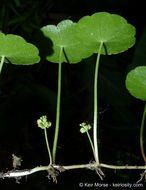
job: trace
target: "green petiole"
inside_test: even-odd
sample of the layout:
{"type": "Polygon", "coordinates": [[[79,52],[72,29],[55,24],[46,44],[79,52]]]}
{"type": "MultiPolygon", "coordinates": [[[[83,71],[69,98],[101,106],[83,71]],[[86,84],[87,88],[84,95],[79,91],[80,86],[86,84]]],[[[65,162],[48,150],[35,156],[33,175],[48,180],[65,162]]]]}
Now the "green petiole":
{"type": "Polygon", "coordinates": [[[99,157],[98,148],[97,135],[97,131],[98,125],[97,127],[98,123],[97,124],[98,116],[98,93],[97,88],[98,90],[97,86],[98,82],[98,72],[100,57],[101,53],[101,49],[103,45],[103,44],[102,40],[99,47],[99,49],[97,57],[95,69],[94,84],[94,114],[93,129],[93,134],[94,144],[95,156],[95,160],[98,165],[99,163],[99,157]]]}
{"type": "Polygon", "coordinates": [[[145,104],[143,113],[141,125],[140,132],[140,145],[141,153],[145,163],[146,163],[146,157],[144,152],[143,139],[143,137],[144,125],[146,114],[146,104],[145,104]]]}
{"type": "Polygon", "coordinates": [[[53,159],[53,163],[55,163],[56,156],[56,152],[58,139],[59,130],[60,114],[60,108],[61,92],[61,73],[62,67],[61,58],[63,51],[63,46],[60,50],[60,57],[59,55],[60,63],[58,65],[58,88],[57,97],[57,101],[56,116],[56,122],[55,133],[53,147],[53,154],[52,152],[53,159]]]}
{"type": "Polygon", "coordinates": [[[2,56],[0,64],[0,73],[1,73],[4,62],[5,58],[5,56],[2,56]]]}

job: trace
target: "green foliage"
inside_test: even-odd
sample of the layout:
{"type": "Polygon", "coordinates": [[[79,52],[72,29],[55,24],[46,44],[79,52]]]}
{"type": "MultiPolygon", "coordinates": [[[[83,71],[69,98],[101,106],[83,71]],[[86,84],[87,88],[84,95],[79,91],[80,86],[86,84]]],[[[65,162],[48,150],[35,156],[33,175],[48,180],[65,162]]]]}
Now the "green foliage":
{"type": "Polygon", "coordinates": [[[91,55],[92,54],[91,49],[84,44],[83,41],[79,41],[75,34],[76,34],[76,23],[74,23],[70,20],[63,20],[65,21],[61,21],[57,26],[52,25],[48,25],[42,28],[41,30],[45,36],[46,37],[52,40],[53,44],[53,52],[51,55],[47,56],[47,60],[52,62],[59,63],[65,62],[74,63],[80,62],[82,59],[87,57],[91,55]],[[85,48],[86,50],[86,51],[84,50],[85,48]]]}
{"type": "Polygon", "coordinates": [[[44,36],[48,38],[52,41],[53,45],[53,52],[51,55],[47,56],[47,60],[57,63],[67,62],[71,63],[75,63],[79,62],[84,58],[86,58],[93,54],[98,52],[100,43],[104,43],[101,49],[101,54],[114,54],[122,52],[133,46],[135,42],[135,29],[132,25],[128,24],[126,20],[122,17],[118,15],[114,14],[110,14],[105,12],[96,13],[91,16],[87,16],[83,17],[79,20],[77,24],[72,22],[71,20],[65,20],[60,22],[57,26],[51,25],[44,26],[41,30],[43,32],[44,36]]]}
{"type": "Polygon", "coordinates": [[[41,129],[45,129],[51,127],[51,122],[49,121],[47,121],[47,116],[41,116],[40,119],[37,120],[38,127],[43,128],[41,129]]]}
{"type": "Polygon", "coordinates": [[[97,53],[99,49],[100,44],[103,43],[103,46],[101,50],[101,54],[108,54],[108,55],[112,54],[116,54],[125,51],[129,48],[133,46],[135,42],[135,36],[134,38],[135,32],[135,28],[130,24],[128,24],[126,20],[122,17],[118,15],[114,14],[110,14],[106,12],[99,12],[101,13],[96,13],[90,16],[87,16],[83,17],[78,21],[77,26],[78,29],[76,33],[79,39],[87,44],[88,44],[89,48],[91,48],[94,53],[97,53]]]}
{"type": "Polygon", "coordinates": [[[39,52],[37,48],[32,44],[28,43],[21,37],[16,35],[10,34],[6,35],[2,33],[0,33],[0,56],[4,56],[10,63],[20,65],[28,65],[36,63],[40,61],[39,52]]]}
{"type": "Polygon", "coordinates": [[[126,87],[129,91],[131,95],[142,100],[146,101],[146,66],[139,66],[132,70],[127,74],[126,81],[126,87]]]}

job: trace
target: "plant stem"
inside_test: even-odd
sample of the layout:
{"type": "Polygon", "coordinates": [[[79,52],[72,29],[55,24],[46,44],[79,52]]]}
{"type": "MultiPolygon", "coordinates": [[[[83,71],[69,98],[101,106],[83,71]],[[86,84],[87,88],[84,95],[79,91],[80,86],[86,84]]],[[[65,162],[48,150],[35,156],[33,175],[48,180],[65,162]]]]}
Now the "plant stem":
{"type": "MultiPolygon", "coordinates": [[[[115,171],[115,169],[130,170],[146,170],[146,165],[144,166],[127,166],[129,165],[122,166],[110,165],[102,163],[98,164],[100,165],[92,164],[87,164],[73,165],[67,166],[53,165],[54,168],[60,170],[58,169],[62,168],[66,170],[78,169],[82,169],[86,168],[87,169],[91,169],[95,168],[96,169],[97,167],[101,167],[110,169],[114,169],[115,171]]],[[[1,179],[8,178],[13,178],[27,176],[37,172],[43,171],[47,171],[51,168],[53,167],[50,165],[48,166],[41,166],[30,169],[19,170],[15,170],[7,171],[6,173],[0,172],[0,179],[3,178],[1,179]]]]}
{"type": "Polygon", "coordinates": [[[99,62],[100,58],[101,50],[103,43],[102,41],[100,44],[98,53],[96,63],[95,69],[94,88],[94,115],[93,130],[94,145],[95,153],[95,160],[98,165],[99,163],[99,158],[98,149],[97,134],[97,127],[98,111],[98,100],[97,102],[98,96],[96,95],[98,95],[97,91],[98,87],[97,89],[98,79],[98,74],[99,62]]]}
{"type": "Polygon", "coordinates": [[[50,162],[50,166],[52,163],[52,157],[49,144],[47,134],[47,128],[44,129],[45,139],[46,143],[49,156],[50,162]]]}
{"type": "Polygon", "coordinates": [[[95,158],[95,151],[92,140],[91,139],[89,132],[88,131],[86,132],[91,146],[94,156],[95,158]]]}
{"type": "Polygon", "coordinates": [[[1,73],[4,62],[5,56],[3,56],[1,57],[0,70],[0,75],[1,73]]]}
{"type": "Polygon", "coordinates": [[[56,122],[55,133],[53,147],[53,158],[52,156],[53,160],[53,163],[55,163],[56,156],[56,152],[58,139],[59,129],[60,113],[60,107],[61,91],[61,67],[62,69],[61,57],[63,50],[63,46],[60,51],[60,57],[59,55],[60,63],[58,65],[58,88],[57,97],[57,101],[56,116],[56,122]]]}
{"type": "Polygon", "coordinates": [[[141,153],[145,163],[146,163],[146,157],[144,152],[143,139],[143,137],[144,125],[146,114],[146,104],[145,104],[143,113],[141,125],[140,132],[140,145],[141,153]]]}

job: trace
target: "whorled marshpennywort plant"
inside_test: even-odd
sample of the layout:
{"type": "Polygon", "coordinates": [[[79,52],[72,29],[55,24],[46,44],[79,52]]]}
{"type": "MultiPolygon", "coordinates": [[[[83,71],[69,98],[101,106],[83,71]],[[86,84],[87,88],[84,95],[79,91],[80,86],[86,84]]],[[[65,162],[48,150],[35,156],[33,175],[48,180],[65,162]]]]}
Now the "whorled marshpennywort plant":
{"type": "MultiPolygon", "coordinates": [[[[71,63],[75,63],[80,62],[83,58],[87,57],[92,54],[92,50],[88,50],[88,53],[83,51],[82,53],[81,51],[83,44],[79,42],[77,37],[76,39],[75,33],[76,27],[76,23],[74,23],[70,20],[65,20],[61,22],[56,26],[52,25],[50,25],[44,26],[41,30],[46,38],[48,38],[52,41],[53,45],[52,50],[53,48],[53,54],[50,55],[46,57],[47,60],[54,63],[58,63],[58,82],[57,99],[56,118],[56,122],[54,140],[53,146],[52,157],[53,163],[55,163],[56,157],[56,153],[58,138],[59,131],[60,113],[61,90],[61,88],[62,62],[71,63]]],[[[87,45],[86,44],[86,49],[88,49],[87,45]]]]}
{"type": "Polygon", "coordinates": [[[97,134],[98,130],[97,131],[98,109],[98,95],[97,91],[98,81],[98,71],[100,59],[101,54],[106,55],[116,54],[125,51],[129,48],[133,46],[135,42],[135,29],[132,25],[128,24],[126,20],[122,17],[118,15],[106,13],[105,11],[101,13],[96,13],[91,16],[86,16],[80,19],[78,23],[74,23],[70,20],[66,20],[59,23],[57,26],[51,25],[46,26],[41,29],[44,35],[50,39],[53,43],[53,54],[46,57],[48,61],[54,62],[59,64],[58,79],[58,88],[56,120],[56,128],[54,140],[53,151],[53,162],[55,163],[56,152],[57,142],[59,130],[60,104],[61,84],[61,63],[65,62],[74,63],[78,63],[83,59],[88,57],[94,53],[97,53],[97,57],[95,69],[94,88],[94,109],[93,128],[93,132],[94,150],[95,154],[94,155],[96,163],[99,164],[99,159],[97,138],[97,134]]]}
{"type": "Polygon", "coordinates": [[[96,13],[91,16],[86,16],[80,19],[78,23],[77,24],[77,30],[78,38],[85,42],[91,48],[94,53],[97,53],[96,66],[95,64],[94,86],[94,109],[93,130],[93,135],[95,154],[95,160],[98,165],[99,163],[98,142],[97,143],[98,132],[98,128],[97,124],[98,118],[98,94],[97,90],[98,84],[98,74],[100,58],[101,55],[108,55],[117,54],[126,50],[134,45],[135,41],[135,29],[132,25],[128,24],[126,20],[122,17],[118,15],[114,14],[111,14],[104,12],[100,13],[96,13]]]}
{"type": "MultiPolygon", "coordinates": [[[[145,102],[146,100],[146,66],[139,66],[129,72],[127,75],[126,80],[126,87],[132,96],[141,100],[145,102]]],[[[146,114],[146,103],[144,103],[144,108],[141,122],[140,131],[140,146],[141,154],[143,158],[145,164],[146,166],[146,157],[144,149],[144,142],[143,138],[144,134],[144,126],[146,114]]],[[[143,174],[140,175],[146,179],[146,169],[143,174]]]]}
{"type": "MultiPolygon", "coordinates": [[[[99,158],[98,135],[98,93],[97,89],[98,85],[98,75],[101,55],[106,55],[106,56],[123,52],[127,50],[134,45],[135,41],[135,28],[130,24],[122,17],[118,15],[114,14],[110,14],[106,12],[102,12],[100,13],[96,13],[90,16],[86,16],[81,18],[76,24],[70,20],[66,20],[62,21],[56,26],[52,25],[48,25],[41,28],[43,35],[47,38],[52,41],[53,47],[52,45],[53,53],[45,58],[49,61],[58,64],[58,83],[57,98],[56,119],[54,140],[52,154],[49,144],[46,130],[52,123],[48,122],[46,116],[44,116],[37,120],[38,126],[44,129],[45,138],[49,156],[49,164],[45,166],[36,167],[32,169],[20,170],[14,170],[3,173],[0,174],[0,178],[11,177],[19,177],[29,175],[36,172],[41,171],[51,171],[51,176],[56,182],[56,177],[58,173],[66,170],[86,168],[96,170],[102,180],[103,175],[104,175],[100,168],[119,169],[142,169],[146,170],[146,165],[142,166],[118,166],[105,164],[101,162],[99,158]],[[92,55],[93,54],[97,54],[97,57],[95,65],[94,84],[93,83],[94,89],[94,104],[93,127],[93,136],[90,136],[88,131],[91,130],[91,126],[89,124],[83,123],[80,124],[81,130],[80,128],[81,133],[86,133],[88,137],[92,150],[94,159],[93,163],[65,166],[61,166],[56,164],[56,154],[59,131],[60,119],[61,86],[61,82],[62,66],[63,63],[69,63],[71,64],[78,63],[82,60],[92,55]]],[[[3,63],[4,58],[2,53],[1,63],[3,63]]]]}
{"type": "MultiPolygon", "coordinates": [[[[129,72],[127,75],[126,80],[126,87],[132,96],[139,99],[143,101],[146,101],[146,66],[139,66],[129,72]]],[[[146,165],[146,156],[144,152],[143,141],[144,124],[146,115],[146,104],[145,104],[141,123],[140,132],[140,147],[141,153],[145,163],[146,165]]]]}

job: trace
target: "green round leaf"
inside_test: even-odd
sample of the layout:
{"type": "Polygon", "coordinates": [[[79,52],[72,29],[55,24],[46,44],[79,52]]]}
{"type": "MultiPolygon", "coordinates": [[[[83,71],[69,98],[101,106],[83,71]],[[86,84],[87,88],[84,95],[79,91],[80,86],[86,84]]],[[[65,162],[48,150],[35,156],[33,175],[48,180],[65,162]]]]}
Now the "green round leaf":
{"type": "Polygon", "coordinates": [[[53,52],[51,55],[47,56],[47,60],[52,62],[59,63],[65,62],[74,63],[80,62],[83,58],[85,58],[89,56],[93,53],[91,49],[84,45],[81,40],[79,41],[75,34],[76,34],[76,23],[74,23],[70,20],[63,20],[65,21],[61,21],[57,26],[51,25],[44,26],[41,30],[43,32],[44,36],[48,38],[52,41],[53,45],[53,52]],[[86,48],[86,52],[85,50],[86,48]]]}
{"type": "Polygon", "coordinates": [[[36,63],[40,61],[39,52],[37,48],[32,44],[28,43],[21,37],[16,35],[10,34],[6,35],[2,33],[0,33],[0,56],[5,56],[8,60],[10,62],[13,64],[23,65],[27,65],[36,63]]]}
{"type": "Polygon", "coordinates": [[[110,14],[106,12],[99,12],[101,13],[96,13],[91,16],[86,16],[80,19],[77,24],[77,29],[76,34],[80,40],[85,42],[88,46],[95,53],[97,53],[99,49],[100,44],[103,43],[102,49],[101,50],[101,54],[108,54],[108,55],[112,54],[116,54],[124,51],[133,46],[135,42],[135,38],[134,36],[136,31],[134,27],[130,24],[128,24],[126,20],[122,17],[118,15],[114,14],[110,14]]]}
{"type": "Polygon", "coordinates": [[[132,70],[127,74],[126,81],[126,87],[129,91],[131,95],[142,100],[146,101],[146,66],[141,66],[137,67],[133,70],[132,70]]]}

